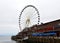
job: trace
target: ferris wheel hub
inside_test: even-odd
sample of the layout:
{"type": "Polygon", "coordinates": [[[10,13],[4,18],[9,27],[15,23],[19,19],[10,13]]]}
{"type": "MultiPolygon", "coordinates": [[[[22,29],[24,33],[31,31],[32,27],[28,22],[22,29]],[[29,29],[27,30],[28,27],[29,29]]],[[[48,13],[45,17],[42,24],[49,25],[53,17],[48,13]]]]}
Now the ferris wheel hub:
{"type": "Polygon", "coordinates": [[[30,21],[30,19],[27,19],[26,22],[26,26],[29,27],[30,21]]]}

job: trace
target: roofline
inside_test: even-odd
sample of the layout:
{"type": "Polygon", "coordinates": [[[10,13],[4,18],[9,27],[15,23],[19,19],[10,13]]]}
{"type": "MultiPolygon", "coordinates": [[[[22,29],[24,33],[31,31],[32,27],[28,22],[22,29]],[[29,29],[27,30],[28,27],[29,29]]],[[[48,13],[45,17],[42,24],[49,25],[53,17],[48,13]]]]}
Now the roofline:
{"type": "Polygon", "coordinates": [[[60,19],[56,20],[49,22],[41,24],[40,25],[40,26],[44,25],[55,22],[60,21],[60,19]]]}

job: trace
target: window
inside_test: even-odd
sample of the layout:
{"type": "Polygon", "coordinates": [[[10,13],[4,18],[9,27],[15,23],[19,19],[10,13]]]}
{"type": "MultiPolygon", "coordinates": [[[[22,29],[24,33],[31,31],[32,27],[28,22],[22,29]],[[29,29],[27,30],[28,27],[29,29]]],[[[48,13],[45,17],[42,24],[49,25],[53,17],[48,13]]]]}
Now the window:
{"type": "Polygon", "coordinates": [[[55,29],[60,28],[60,23],[54,26],[55,29]]]}

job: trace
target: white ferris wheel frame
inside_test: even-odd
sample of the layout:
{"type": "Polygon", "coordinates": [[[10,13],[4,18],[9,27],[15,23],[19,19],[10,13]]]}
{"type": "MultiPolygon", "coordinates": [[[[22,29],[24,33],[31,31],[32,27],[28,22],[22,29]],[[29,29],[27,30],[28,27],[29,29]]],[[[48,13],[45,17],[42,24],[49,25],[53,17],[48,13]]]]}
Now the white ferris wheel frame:
{"type": "Polygon", "coordinates": [[[28,5],[24,7],[21,12],[19,16],[19,27],[21,31],[21,26],[20,21],[22,14],[26,8],[30,7],[34,8],[37,12],[38,17],[38,21],[37,25],[39,25],[40,19],[40,15],[38,10],[35,6],[31,5],[28,5]]]}

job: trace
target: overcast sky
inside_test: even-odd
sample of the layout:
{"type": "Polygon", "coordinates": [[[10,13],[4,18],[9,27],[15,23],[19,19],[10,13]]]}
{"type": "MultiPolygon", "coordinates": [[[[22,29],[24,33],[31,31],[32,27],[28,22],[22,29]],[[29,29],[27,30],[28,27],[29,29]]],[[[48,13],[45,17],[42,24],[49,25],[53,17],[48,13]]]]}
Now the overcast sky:
{"type": "Polygon", "coordinates": [[[20,30],[19,31],[18,18],[20,13],[23,8],[28,5],[34,5],[38,10],[40,14],[40,22],[46,23],[47,22],[53,21],[59,19],[60,19],[60,0],[0,0],[0,35],[12,35],[17,34],[20,30]]]}

